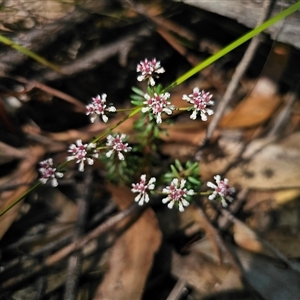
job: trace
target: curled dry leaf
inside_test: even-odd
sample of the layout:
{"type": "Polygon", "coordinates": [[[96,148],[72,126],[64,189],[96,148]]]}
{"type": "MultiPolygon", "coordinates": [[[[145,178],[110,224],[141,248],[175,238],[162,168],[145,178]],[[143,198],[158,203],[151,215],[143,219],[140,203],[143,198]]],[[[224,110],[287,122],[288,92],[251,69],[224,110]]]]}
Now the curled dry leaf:
{"type": "Polygon", "coordinates": [[[229,129],[236,128],[247,128],[254,127],[260,125],[270,119],[276,111],[282,102],[282,98],[278,96],[251,95],[245,99],[231,112],[223,117],[220,123],[220,127],[229,129]]]}
{"type": "MultiPolygon", "coordinates": [[[[147,278],[153,262],[154,256],[160,245],[162,237],[155,214],[149,207],[139,218],[115,243],[112,247],[110,254],[108,270],[104,276],[103,282],[99,286],[94,298],[98,300],[103,299],[112,299],[116,300],[131,299],[141,299],[147,278]]],[[[129,188],[123,187],[118,187],[110,185],[110,189],[115,200],[119,207],[123,209],[133,203],[134,196],[131,192],[129,188]]]]}
{"type": "Polygon", "coordinates": [[[261,189],[270,189],[291,188],[300,187],[300,183],[299,179],[300,175],[300,153],[299,149],[300,139],[300,133],[296,132],[283,140],[279,142],[274,142],[266,146],[262,140],[262,148],[258,147],[257,142],[249,145],[245,154],[247,158],[247,163],[241,163],[236,167],[232,169],[228,172],[227,176],[233,184],[241,185],[246,188],[261,189]],[[253,147],[255,151],[251,151],[253,147]],[[251,152],[251,156],[247,154],[251,152]]]}
{"type": "Polygon", "coordinates": [[[243,289],[243,285],[240,279],[240,274],[238,268],[236,268],[233,262],[229,262],[220,264],[217,257],[214,253],[213,246],[210,240],[206,239],[196,243],[191,247],[189,249],[189,255],[181,256],[173,251],[172,258],[171,272],[174,276],[185,281],[187,285],[193,287],[198,293],[201,298],[206,295],[210,295],[213,291],[214,293],[231,289],[243,289]]]}

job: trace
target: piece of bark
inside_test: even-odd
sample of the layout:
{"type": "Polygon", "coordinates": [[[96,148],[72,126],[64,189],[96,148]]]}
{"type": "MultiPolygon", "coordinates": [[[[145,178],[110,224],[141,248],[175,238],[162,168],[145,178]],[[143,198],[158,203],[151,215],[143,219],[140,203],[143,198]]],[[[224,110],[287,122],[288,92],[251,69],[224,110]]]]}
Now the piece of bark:
{"type": "MultiPolygon", "coordinates": [[[[263,6],[263,0],[254,1],[250,0],[241,1],[223,0],[219,1],[193,0],[181,0],[186,4],[224,16],[233,19],[242,24],[250,28],[254,28],[260,15],[260,12],[263,6]]],[[[300,36],[300,11],[297,11],[284,20],[276,23],[264,31],[270,35],[272,39],[300,48],[300,39],[296,37],[300,36]]],[[[283,1],[276,1],[271,17],[273,17],[296,2],[292,0],[285,0],[283,1]]]]}

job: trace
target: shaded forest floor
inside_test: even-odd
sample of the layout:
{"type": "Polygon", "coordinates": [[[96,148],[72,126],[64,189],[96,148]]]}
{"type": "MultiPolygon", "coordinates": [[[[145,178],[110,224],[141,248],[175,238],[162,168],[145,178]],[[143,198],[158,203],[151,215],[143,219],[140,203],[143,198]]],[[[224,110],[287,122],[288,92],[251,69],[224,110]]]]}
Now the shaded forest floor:
{"type": "MultiPolygon", "coordinates": [[[[207,122],[191,120],[187,112],[174,114],[161,126],[164,130],[156,152],[140,153],[152,162],[152,174],[163,174],[175,160],[198,162],[204,192],[208,181],[218,174],[227,178],[236,189],[235,200],[226,208],[199,195],[183,213],[167,208],[156,195],[145,208],[135,205],[130,182],[122,182],[118,173],[108,178],[103,162],[98,161],[81,173],[76,164],[71,164],[57,188],[44,185],[37,188],[0,218],[1,253],[0,270],[0,299],[121,299],[192,300],[298,299],[300,292],[300,201],[300,108],[299,103],[300,51],[292,47],[272,40],[263,34],[253,59],[237,85],[216,126],[211,125],[217,112],[207,122]]],[[[106,93],[109,102],[122,109],[131,108],[130,95],[134,85],[146,92],[146,85],[137,81],[136,65],[142,60],[156,57],[166,70],[157,81],[165,87],[196,65],[250,30],[235,22],[180,2],[158,1],[141,1],[132,8],[129,1],[121,1],[43,2],[36,1],[36,5],[3,6],[1,34],[28,48],[54,64],[46,66],[5,45],[0,46],[0,210],[5,209],[30,188],[38,177],[38,162],[51,156],[56,163],[64,163],[69,145],[80,139],[87,143],[107,129],[107,125],[100,121],[91,124],[84,110],[92,97],[106,93]]],[[[224,95],[235,71],[250,44],[246,43],[170,91],[172,103],[183,107],[182,94],[190,94],[194,86],[212,93],[217,111],[224,101],[224,95]]],[[[134,129],[135,118],[131,118],[113,130],[130,135],[129,144],[141,143],[134,129]]],[[[109,124],[117,124],[127,112],[112,116],[109,124]]],[[[135,174],[131,182],[137,182],[141,174],[135,174]]]]}

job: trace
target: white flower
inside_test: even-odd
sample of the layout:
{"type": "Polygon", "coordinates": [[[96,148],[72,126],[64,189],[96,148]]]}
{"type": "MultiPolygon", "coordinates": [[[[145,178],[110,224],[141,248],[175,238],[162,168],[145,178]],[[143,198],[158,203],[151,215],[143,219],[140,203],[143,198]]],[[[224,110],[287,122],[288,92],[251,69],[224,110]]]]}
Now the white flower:
{"type": "Polygon", "coordinates": [[[215,184],[211,182],[207,182],[207,186],[215,190],[213,192],[208,198],[209,200],[213,200],[216,198],[220,198],[222,203],[223,207],[226,207],[227,205],[226,200],[230,201],[230,202],[234,199],[230,196],[235,192],[235,188],[231,187],[228,183],[229,182],[227,178],[224,178],[224,180],[221,180],[221,176],[219,175],[215,175],[214,178],[216,182],[216,184],[215,184]]]}
{"type": "Polygon", "coordinates": [[[121,134],[121,136],[118,135],[115,137],[111,135],[108,135],[107,137],[107,141],[106,146],[113,148],[107,152],[105,156],[109,157],[115,152],[117,153],[119,160],[124,160],[124,156],[122,152],[128,152],[132,150],[132,148],[130,147],[128,147],[128,143],[123,143],[123,141],[126,137],[126,134],[121,134]]]}
{"type": "Polygon", "coordinates": [[[155,187],[154,183],[156,182],[156,178],[152,177],[147,184],[145,173],[140,177],[140,182],[135,184],[132,184],[132,189],[130,190],[134,193],[139,193],[135,198],[135,202],[138,202],[139,205],[143,205],[145,201],[145,203],[149,202],[149,196],[147,192],[147,190],[153,190],[155,187]]]}
{"type": "Polygon", "coordinates": [[[145,59],[145,60],[140,62],[137,66],[136,72],[141,72],[141,74],[137,78],[138,81],[142,81],[146,79],[148,79],[148,84],[150,84],[152,86],[156,85],[155,84],[153,77],[159,77],[153,73],[159,74],[165,72],[164,68],[160,66],[160,62],[153,58],[152,60],[145,59]]]}
{"type": "Polygon", "coordinates": [[[56,187],[58,185],[57,178],[59,178],[63,177],[63,173],[59,172],[56,172],[56,168],[53,168],[53,160],[54,159],[50,158],[49,159],[42,161],[39,163],[40,167],[39,170],[41,174],[41,178],[39,179],[44,185],[49,180],[51,181],[51,185],[54,187],[56,187]]]}
{"type": "Polygon", "coordinates": [[[201,119],[206,122],[207,118],[206,114],[211,115],[214,113],[212,109],[207,108],[208,105],[214,105],[214,101],[211,100],[212,96],[209,92],[201,91],[200,92],[198,87],[197,87],[193,89],[193,93],[189,95],[183,95],[182,99],[192,104],[193,104],[194,108],[193,107],[193,112],[190,117],[192,119],[196,119],[198,112],[200,112],[201,119]]]}
{"type": "Polygon", "coordinates": [[[185,207],[189,205],[189,203],[186,199],[187,195],[193,195],[194,193],[193,189],[188,190],[184,188],[186,181],[185,179],[181,179],[180,183],[179,185],[179,180],[176,178],[172,180],[171,184],[162,190],[163,194],[164,193],[169,195],[161,201],[164,203],[168,203],[168,208],[172,209],[175,203],[177,203],[179,210],[179,211],[183,212],[185,207]]]}
{"type": "Polygon", "coordinates": [[[83,172],[84,170],[84,166],[85,160],[91,166],[94,162],[94,158],[98,158],[99,155],[96,149],[96,144],[92,143],[88,144],[82,144],[82,140],[77,140],[75,144],[70,145],[68,152],[71,152],[71,155],[67,157],[67,161],[74,160],[79,164],[79,171],[83,172]]]}
{"type": "Polygon", "coordinates": [[[153,97],[149,96],[151,95],[145,94],[144,97],[147,100],[143,102],[143,104],[147,105],[140,110],[144,113],[150,111],[156,116],[156,121],[158,124],[162,123],[162,119],[161,116],[162,112],[164,112],[169,115],[171,115],[173,110],[175,109],[175,106],[170,104],[172,103],[167,100],[171,97],[169,93],[164,93],[159,95],[155,93],[153,97]]]}
{"type": "Polygon", "coordinates": [[[110,107],[106,108],[106,99],[107,95],[106,94],[102,94],[102,96],[98,95],[96,97],[92,98],[92,103],[91,103],[86,106],[86,111],[87,109],[86,115],[90,115],[90,121],[93,123],[99,114],[100,115],[101,115],[103,122],[107,123],[106,122],[108,121],[108,117],[106,116],[105,112],[116,112],[116,108],[113,106],[108,106],[110,107]]]}

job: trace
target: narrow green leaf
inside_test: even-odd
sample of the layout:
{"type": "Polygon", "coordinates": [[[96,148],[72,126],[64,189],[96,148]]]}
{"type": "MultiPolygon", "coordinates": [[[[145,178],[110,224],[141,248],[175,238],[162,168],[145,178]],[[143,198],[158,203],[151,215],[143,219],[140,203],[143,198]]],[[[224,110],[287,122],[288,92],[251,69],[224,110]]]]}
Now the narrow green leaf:
{"type": "Polygon", "coordinates": [[[179,174],[174,166],[175,165],[170,165],[171,171],[172,169],[173,174],[176,178],[180,178],[179,174]]]}
{"type": "Polygon", "coordinates": [[[300,8],[300,0],[298,2],[291,6],[286,9],[272,18],[268,20],[256,28],[255,28],[235,41],[230,44],[218,52],[202,62],[178,78],[165,89],[165,92],[177,86],[185,81],[197,73],[213,63],[220,58],[224,56],[236,48],[252,38],[260,33],[277,22],[283,19],[296,11],[300,8]]]}
{"type": "Polygon", "coordinates": [[[189,176],[187,179],[188,181],[196,185],[199,185],[201,182],[198,180],[194,178],[189,176]]]}
{"type": "Polygon", "coordinates": [[[182,172],[183,168],[179,160],[177,158],[175,161],[175,165],[180,172],[181,170],[182,172]]]}
{"type": "Polygon", "coordinates": [[[136,106],[140,106],[141,105],[141,101],[139,100],[131,100],[131,103],[136,106]]]}
{"type": "Polygon", "coordinates": [[[143,91],[136,87],[133,87],[131,88],[134,93],[141,96],[143,99],[143,97],[145,93],[143,91]]]}
{"type": "Polygon", "coordinates": [[[0,35],[0,42],[5,43],[3,44],[7,45],[29,57],[30,57],[35,60],[41,64],[46,66],[50,68],[59,73],[63,73],[58,66],[49,61],[30,50],[14,42],[8,38],[2,35],[0,35]]]}

